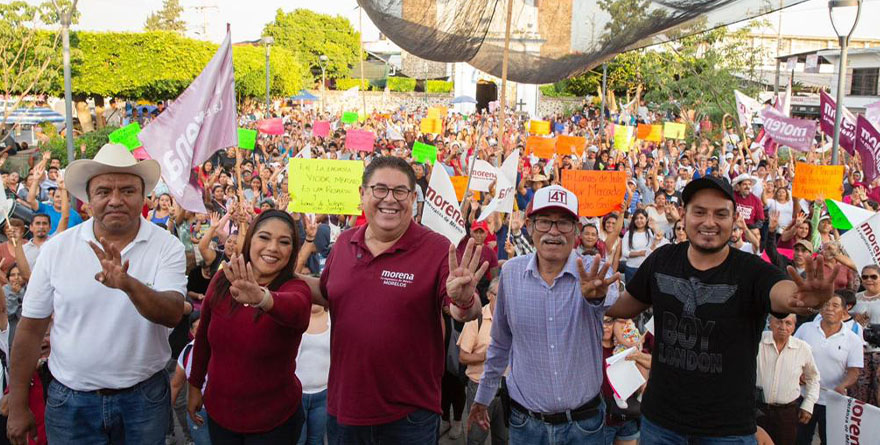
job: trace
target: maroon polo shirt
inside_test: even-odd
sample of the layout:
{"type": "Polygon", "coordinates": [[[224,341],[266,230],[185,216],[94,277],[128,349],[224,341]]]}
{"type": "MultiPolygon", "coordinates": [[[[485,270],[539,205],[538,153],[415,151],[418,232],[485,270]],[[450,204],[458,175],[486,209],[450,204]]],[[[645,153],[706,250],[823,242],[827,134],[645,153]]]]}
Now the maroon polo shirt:
{"type": "Polygon", "coordinates": [[[448,254],[449,242],[446,238],[415,223],[411,223],[406,232],[391,248],[376,257],[371,254],[365,242],[366,225],[341,233],[327,259],[320,281],[321,291],[329,302],[331,318],[331,361],[328,386],[328,412],[344,425],[378,425],[396,421],[419,409],[440,413],[441,380],[445,364],[445,351],[441,326],[441,308],[447,301],[445,281],[448,275],[448,254]]]}

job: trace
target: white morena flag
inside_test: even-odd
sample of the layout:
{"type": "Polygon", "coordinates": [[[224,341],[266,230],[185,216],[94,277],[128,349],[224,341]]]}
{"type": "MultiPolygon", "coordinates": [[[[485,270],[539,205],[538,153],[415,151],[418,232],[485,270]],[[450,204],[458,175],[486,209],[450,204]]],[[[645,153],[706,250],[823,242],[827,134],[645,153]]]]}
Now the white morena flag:
{"type": "Polygon", "coordinates": [[[493,212],[512,213],[513,209],[516,186],[517,169],[519,158],[519,150],[517,149],[510,154],[501,166],[495,187],[495,195],[488,205],[483,210],[478,221],[482,221],[488,218],[493,212]]]}
{"type": "Polygon", "coordinates": [[[307,145],[295,155],[294,158],[297,158],[312,159],[312,155],[311,148],[309,145],[307,145]]]}
{"type": "Polygon", "coordinates": [[[874,216],[858,224],[841,236],[840,241],[841,245],[855,264],[858,270],[862,270],[865,266],[880,264],[880,214],[875,214],[874,216]]]}
{"type": "Polygon", "coordinates": [[[880,408],[874,406],[853,398],[845,396],[833,391],[821,389],[825,396],[826,406],[826,426],[827,443],[834,445],[843,445],[876,444],[880,435],[880,408]]]}
{"type": "Polygon", "coordinates": [[[867,105],[865,109],[865,116],[867,120],[873,124],[876,128],[880,129],[880,101],[867,105]]]}
{"type": "Polygon", "coordinates": [[[456,193],[448,174],[444,168],[434,168],[425,195],[425,201],[421,223],[434,231],[443,235],[454,245],[458,245],[459,241],[465,236],[465,223],[460,211],[456,193]]]}
{"type": "Polygon", "coordinates": [[[740,126],[745,127],[749,126],[755,114],[759,112],[762,108],[761,103],[754,99],[737,90],[734,90],[740,126]]]}
{"type": "Polygon", "coordinates": [[[357,99],[357,94],[359,91],[359,86],[355,86],[350,88],[345,91],[342,96],[342,100],[355,99],[357,99]]]}
{"type": "Polygon", "coordinates": [[[498,175],[497,169],[486,161],[478,159],[475,162],[471,177],[469,188],[471,190],[484,192],[488,192],[490,184],[495,181],[498,175]]]}

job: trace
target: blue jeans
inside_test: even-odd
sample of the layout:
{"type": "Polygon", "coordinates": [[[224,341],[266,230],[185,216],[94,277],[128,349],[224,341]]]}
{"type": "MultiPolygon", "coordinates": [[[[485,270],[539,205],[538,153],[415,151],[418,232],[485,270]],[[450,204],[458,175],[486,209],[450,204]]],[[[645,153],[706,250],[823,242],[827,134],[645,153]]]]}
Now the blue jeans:
{"type": "Polygon", "coordinates": [[[582,420],[558,424],[549,424],[520,411],[515,408],[511,408],[509,427],[509,439],[511,445],[552,445],[579,444],[604,444],[604,424],[605,410],[604,403],[601,403],[599,412],[593,416],[582,420]]]}
{"type": "Polygon", "coordinates": [[[696,436],[683,435],[669,430],[651,422],[642,415],[641,422],[641,432],[639,444],[642,445],[757,445],[757,441],[754,434],[741,436],[722,436],[718,437],[696,436]]]}
{"type": "Polygon", "coordinates": [[[77,391],[69,388],[57,381],[52,381],[48,389],[45,416],[45,424],[48,441],[54,444],[132,444],[161,445],[165,443],[165,435],[171,414],[170,388],[168,375],[163,369],[127,392],[111,395],[99,395],[94,392],[77,391]]]}
{"type": "Polygon", "coordinates": [[[639,421],[636,419],[632,419],[624,422],[624,423],[612,426],[606,424],[604,428],[605,440],[605,445],[613,445],[616,440],[626,441],[638,439],[640,435],[639,426],[639,421]]]}
{"type": "Polygon", "coordinates": [[[204,406],[197,414],[201,416],[204,422],[201,426],[195,424],[187,414],[186,418],[190,435],[195,445],[211,445],[208,423],[208,416],[204,406]]]}
{"type": "Polygon", "coordinates": [[[334,416],[328,415],[327,432],[330,445],[349,445],[396,444],[419,445],[433,445],[437,443],[437,436],[440,420],[440,415],[431,411],[417,410],[399,420],[385,424],[369,426],[355,426],[339,424],[334,416]]]}
{"type": "Polygon", "coordinates": [[[297,445],[323,445],[325,436],[327,431],[327,389],[320,392],[311,394],[307,393],[303,393],[302,400],[302,408],[305,415],[305,422],[297,445]]]}
{"type": "Polygon", "coordinates": [[[624,279],[625,283],[629,283],[632,279],[638,269],[638,268],[629,267],[624,265],[624,279]]]}

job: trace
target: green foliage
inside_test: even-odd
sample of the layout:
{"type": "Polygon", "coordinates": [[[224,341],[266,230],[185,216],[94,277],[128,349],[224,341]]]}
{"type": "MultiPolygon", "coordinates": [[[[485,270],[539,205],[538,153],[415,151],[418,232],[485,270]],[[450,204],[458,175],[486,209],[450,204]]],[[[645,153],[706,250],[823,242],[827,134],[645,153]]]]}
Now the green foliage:
{"type": "MultiPolygon", "coordinates": [[[[88,133],[74,139],[74,147],[77,159],[84,158],[92,159],[100,148],[109,142],[109,134],[119,128],[108,126],[88,133]],[[86,144],[86,153],[83,158],[80,151],[80,146],[86,144]]],[[[44,147],[52,152],[52,157],[60,159],[63,167],[68,164],[66,143],[65,138],[57,135],[53,135],[49,142],[44,147]]]]}
{"type": "Polygon", "coordinates": [[[179,0],[163,0],[163,4],[161,9],[150,14],[145,22],[144,29],[147,31],[170,31],[182,34],[186,29],[186,24],[180,17],[184,8],[180,6],[179,0]]]}
{"type": "Polygon", "coordinates": [[[51,83],[49,73],[56,69],[61,70],[60,53],[60,34],[38,29],[57,24],[57,12],[49,1],[35,6],[32,2],[15,1],[8,3],[0,3],[0,89],[0,93],[9,95],[22,96],[35,92],[47,91],[51,83]]]}
{"type": "Polygon", "coordinates": [[[546,97],[573,97],[576,95],[566,89],[568,83],[564,80],[553,84],[543,85],[539,87],[539,91],[546,97]]]}
{"type": "Polygon", "coordinates": [[[437,80],[427,80],[426,85],[426,93],[449,93],[453,90],[454,84],[453,82],[437,80]]]}
{"type": "Polygon", "coordinates": [[[265,26],[263,35],[272,36],[277,46],[286,48],[297,54],[302,62],[316,74],[314,78],[319,79],[321,74],[319,59],[321,55],[327,55],[326,69],[327,77],[334,78],[344,76],[358,60],[360,37],[347,19],[341,16],[333,16],[322,14],[306,9],[296,9],[287,13],[278,8],[274,21],[265,26]]]}
{"type": "Polygon", "coordinates": [[[342,91],[347,90],[353,87],[360,85],[360,91],[367,91],[371,89],[371,86],[368,80],[364,79],[361,83],[361,79],[341,78],[339,79],[335,79],[335,89],[342,91]]]}
{"type": "MultiPolygon", "coordinates": [[[[110,96],[154,100],[166,100],[175,98],[198,76],[217,50],[217,45],[184,37],[172,32],[157,31],[141,33],[113,33],[79,32],[72,35],[70,44],[77,49],[77,56],[72,59],[73,93],[80,96],[110,96]]],[[[234,46],[233,50],[236,90],[238,97],[263,97],[265,93],[265,51],[262,47],[244,46],[234,46]]],[[[271,91],[272,96],[287,96],[300,90],[307,75],[305,68],[291,52],[283,48],[273,48],[270,55],[271,91]]],[[[50,92],[57,94],[61,91],[61,73],[57,72],[50,92]]]]}
{"type": "Polygon", "coordinates": [[[390,91],[395,92],[414,92],[416,85],[416,79],[411,78],[399,77],[389,77],[387,80],[387,85],[390,91]]]}

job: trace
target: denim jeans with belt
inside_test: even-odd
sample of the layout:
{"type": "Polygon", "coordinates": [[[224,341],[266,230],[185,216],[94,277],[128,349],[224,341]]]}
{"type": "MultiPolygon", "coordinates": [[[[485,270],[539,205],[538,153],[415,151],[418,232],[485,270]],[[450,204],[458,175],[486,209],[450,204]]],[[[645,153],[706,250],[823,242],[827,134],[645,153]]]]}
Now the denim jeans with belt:
{"type": "Polygon", "coordinates": [[[677,433],[651,422],[642,415],[639,445],[757,445],[757,441],[754,434],[741,436],[724,436],[716,437],[684,435],[677,433]]]}
{"type": "Polygon", "coordinates": [[[363,445],[396,444],[419,445],[433,445],[437,443],[440,420],[440,414],[425,410],[416,410],[403,418],[393,422],[377,425],[359,426],[339,424],[335,417],[328,415],[327,432],[329,445],[363,445]]]}
{"type": "Polygon", "coordinates": [[[550,424],[529,415],[516,408],[511,409],[509,428],[510,445],[556,445],[579,444],[604,444],[604,427],[605,407],[603,402],[595,415],[585,419],[557,424],[550,424]]]}
{"type": "Polygon", "coordinates": [[[55,380],[49,385],[45,413],[45,423],[48,442],[55,444],[128,444],[163,445],[171,414],[170,387],[168,374],[163,370],[126,391],[110,395],[100,395],[95,392],[76,391],[55,380]]]}

